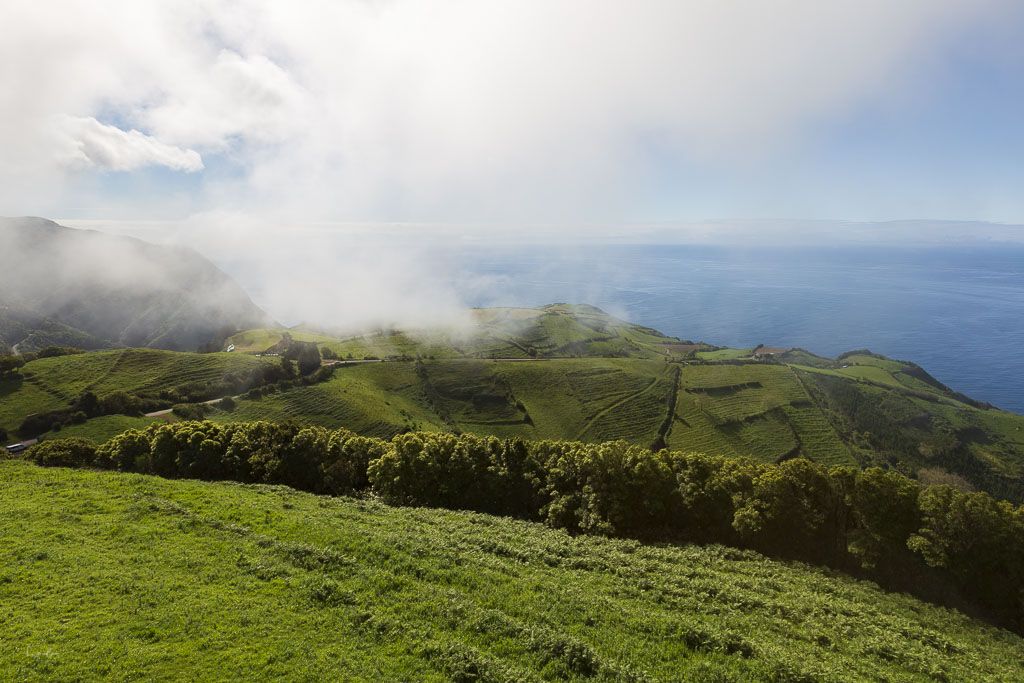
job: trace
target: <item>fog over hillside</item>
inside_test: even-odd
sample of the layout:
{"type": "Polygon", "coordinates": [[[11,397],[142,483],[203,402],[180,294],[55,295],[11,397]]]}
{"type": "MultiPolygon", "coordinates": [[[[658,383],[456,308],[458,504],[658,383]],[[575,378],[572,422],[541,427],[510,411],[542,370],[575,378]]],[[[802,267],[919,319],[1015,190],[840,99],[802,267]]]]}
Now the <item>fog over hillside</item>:
{"type": "Polygon", "coordinates": [[[339,329],[359,330],[380,325],[408,328],[464,326],[466,306],[527,304],[508,300],[510,284],[502,274],[480,272],[473,253],[511,258],[525,247],[547,256],[525,275],[531,280],[551,282],[554,295],[529,302],[538,305],[567,297],[558,287],[568,263],[591,268],[591,286],[573,291],[571,301],[593,303],[600,300],[618,316],[649,325],[626,305],[607,302],[608,286],[630,280],[630,273],[618,269],[610,262],[578,264],[580,247],[613,249],[625,245],[690,245],[742,250],[808,247],[870,248],[946,248],[961,245],[1024,245],[1024,225],[930,220],[874,222],[807,220],[746,220],[606,225],[578,224],[573,225],[513,224],[508,225],[304,222],[295,219],[278,221],[249,214],[212,213],[180,221],[90,220],[65,219],[64,224],[196,249],[230,274],[273,318],[286,324],[307,323],[339,329]]]}
{"type": "Polygon", "coordinates": [[[230,277],[193,249],[154,245],[135,238],[67,228],[42,218],[0,218],[0,254],[4,254],[0,275],[0,342],[26,351],[50,344],[67,344],[88,347],[119,345],[192,350],[241,328],[270,323],[269,318],[230,277]]]}

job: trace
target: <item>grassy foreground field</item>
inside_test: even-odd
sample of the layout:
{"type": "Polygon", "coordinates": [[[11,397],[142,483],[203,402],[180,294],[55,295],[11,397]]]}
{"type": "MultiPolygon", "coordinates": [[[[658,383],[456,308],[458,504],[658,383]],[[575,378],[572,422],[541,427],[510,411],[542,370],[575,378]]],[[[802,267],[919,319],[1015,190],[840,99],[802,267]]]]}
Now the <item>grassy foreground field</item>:
{"type": "Polygon", "coordinates": [[[0,467],[0,680],[190,680],[286,678],[300,680],[550,680],[1019,681],[1024,640],[961,615],[828,572],[720,547],[657,547],[592,537],[577,538],[533,524],[467,513],[389,507],[373,502],[302,494],[288,488],[164,480],[146,476],[43,468],[7,460],[0,467]]]}

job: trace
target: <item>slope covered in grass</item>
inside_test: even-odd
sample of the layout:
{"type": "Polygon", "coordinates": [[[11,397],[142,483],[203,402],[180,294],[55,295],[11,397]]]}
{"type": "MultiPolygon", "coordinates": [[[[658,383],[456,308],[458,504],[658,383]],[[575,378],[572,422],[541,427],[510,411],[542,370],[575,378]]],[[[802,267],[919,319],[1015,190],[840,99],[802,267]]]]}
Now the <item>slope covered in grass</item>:
{"type": "Polygon", "coordinates": [[[673,384],[673,367],[663,362],[632,359],[587,358],[516,362],[467,359],[377,363],[339,368],[328,382],[239,401],[233,412],[214,416],[217,420],[291,419],[301,423],[346,428],[372,436],[389,436],[408,429],[449,430],[537,439],[552,438],[595,441],[623,438],[646,445],[653,444],[666,417],[673,384]]]}
{"type": "Polygon", "coordinates": [[[825,571],[719,547],[651,547],[634,542],[572,536],[537,525],[469,513],[393,508],[372,502],[307,495],[286,488],[167,480],[135,475],[44,468],[0,461],[0,678],[16,680],[288,678],[315,680],[555,680],[1014,680],[1020,677],[1021,638],[959,615],[825,571]]]}
{"type": "Polygon", "coordinates": [[[105,415],[90,419],[83,423],[65,426],[61,430],[47,433],[41,436],[40,440],[72,438],[85,438],[97,444],[101,444],[116,435],[130,429],[142,429],[155,422],[162,422],[161,418],[155,417],[116,415],[105,415]]]}
{"type": "Polygon", "coordinates": [[[35,359],[21,368],[18,376],[0,380],[0,426],[12,432],[30,414],[65,408],[85,390],[101,396],[117,391],[124,391],[138,395],[153,396],[191,386],[219,383],[231,375],[241,377],[273,363],[275,359],[263,359],[245,355],[218,353],[206,354],[164,351],[152,349],[122,349],[35,359]]]}
{"type": "Polygon", "coordinates": [[[682,355],[677,347],[680,340],[665,336],[654,330],[619,319],[595,307],[583,305],[554,304],[537,309],[521,308],[483,308],[470,311],[464,324],[448,329],[403,330],[381,329],[355,334],[330,334],[305,328],[248,330],[230,337],[225,344],[235,344],[236,350],[256,353],[268,350],[288,333],[296,340],[315,342],[344,358],[379,357],[469,358],[594,357],[666,358],[682,355]]]}
{"type": "Polygon", "coordinates": [[[674,420],[668,441],[670,447],[709,453],[753,457],[761,460],[772,461],[796,455],[831,464],[856,464],[853,455],[831,426],[826,416],[813,401],[790,367],[784,365],[746,364],[742,365],[690,365],[682,367],[674,420]]]}
{"type": "Polygon", "coordinates": [[[86,388],[99,395],[116,390],[164,398],[169,402],[200,401],[275,383],[279,377],[257,382],[223,383],[213,392],[168,396],[164,392],[245,375],[261,367],[281,372],[280,359],[244,353],[283,349],[285,335],[332,351],[342,359],[379,358],[385,362],[337,368],[331,381],[278,387],[258,398],[241,398],[234,413],[213,415],[215,420],[291,420],[384,437],[411,430],[450,431],[532,439],[625,440],[641,445],[776,461],[800,455],[827,464],[861,465],[882,464],[927,481],[981,489],[1015,501],[1024,500],[1024,418],[971,400],[938,382],[917,365],[858,350],[830,360],[801,349],[721,349],[668,337],[587,306],[556,304],[539,308],[492,308],[472,310],[463,328],[443,330],[380,330],[344,337],[304,328],[256,329],[234,335],[235,354],[178,354],[133,350],[82,354],[32,361],[16,377],[0,381],[0,427],[13,433],[27,415],[63,408],[86,388]]]}

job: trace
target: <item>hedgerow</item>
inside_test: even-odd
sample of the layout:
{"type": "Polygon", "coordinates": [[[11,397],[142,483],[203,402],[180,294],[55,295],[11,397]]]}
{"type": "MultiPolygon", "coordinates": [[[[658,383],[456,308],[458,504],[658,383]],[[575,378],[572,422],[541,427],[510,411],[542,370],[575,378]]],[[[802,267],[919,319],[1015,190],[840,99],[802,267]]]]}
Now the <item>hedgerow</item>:
{"type": "Polygon", "coordinates": [[[335,495],[371,491],[394,504],[471,510],[535,520],[575,533],[598,534],[655,541],[716,543],[754,549],[768,555],[826,565],[871,577],[890,588],[910,591],[932,600],[973,608],[1000,623],[1024,632],[1024,508],[978,493],[966,493],[945,485],[924,487],[897,473],[880,469],[828,468],[800,457],[777,464],[661,450],[654,452],[621,441],[596,444],[510,439],[441,433],[406,433],[388,441],[356,435],[350,431],[265,422],[219,424],[205,421],[153,425],[123,433],[96,448],[84,441],[47,440],[28,451],[39,464],[100,467],[178,477],[281,484],[312,492],[335,495]]]}

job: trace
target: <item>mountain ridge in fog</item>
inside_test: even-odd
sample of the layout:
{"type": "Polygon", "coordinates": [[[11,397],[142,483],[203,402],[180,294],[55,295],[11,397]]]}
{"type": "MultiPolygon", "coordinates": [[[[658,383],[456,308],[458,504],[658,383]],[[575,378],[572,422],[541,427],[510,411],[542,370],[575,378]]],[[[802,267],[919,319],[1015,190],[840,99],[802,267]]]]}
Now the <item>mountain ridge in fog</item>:
{"type": "Polygon", "coordinates": [[[216,342],[239,329],[272,323],[266,313],[252,302],[247,293],[223,271],[193,249],[155,245],[139,239],[65,227],[41,217],[0,218],[0,345],[26,352],[56,343],[91,348],[118,346],[147,347],[175,350],[195,350],[216,342]]]}

